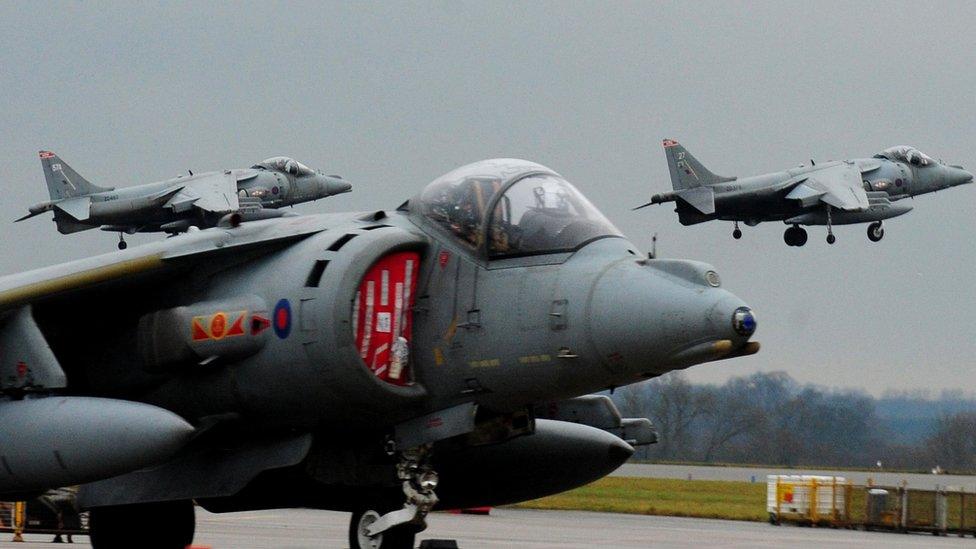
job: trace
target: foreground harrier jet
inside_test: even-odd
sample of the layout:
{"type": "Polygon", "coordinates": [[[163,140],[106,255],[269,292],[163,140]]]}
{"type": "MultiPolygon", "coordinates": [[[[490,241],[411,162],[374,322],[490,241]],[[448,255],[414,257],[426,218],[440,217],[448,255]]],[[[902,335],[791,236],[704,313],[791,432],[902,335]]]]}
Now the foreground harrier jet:
{"type": "Polygon", "coordinates": [[[351,548],[409,548],[430,510],[504,504],[536,498],[586,484],[613,471],[633,453],[633,446],[656,441],[648,419],[622,419],[607,397],[587,395],[701,363],[754,354],[756,321],[750,308],[725,288],[711,266],[693,261],[647,259],[567,181],[547,167],[521,160],[503,159],[475,163],[442,176],[396,210],[302,216],[247,221],[231,213],[215,227],[118,252],[0,278],[0,500],[27,497],[53,487],[82,484],[78,504],[89,510],[94,549],[161,549],[183,549],[194,537],[194,502],[215,513],[294,506],[349,511],[351,548]]]}

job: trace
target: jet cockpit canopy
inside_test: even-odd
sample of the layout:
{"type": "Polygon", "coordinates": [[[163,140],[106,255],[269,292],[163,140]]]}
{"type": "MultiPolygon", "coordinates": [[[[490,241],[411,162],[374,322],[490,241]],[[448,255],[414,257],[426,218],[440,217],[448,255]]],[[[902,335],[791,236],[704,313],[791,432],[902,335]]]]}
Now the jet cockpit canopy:
{"type": "Polygon", "coordinates": [[[895,161],[906,162],[915,165],[925,166],[934,163],[934,160],[914,147],[902,145],[888,148],[875,155],[876,158],[884,158],[895,161]]]}
{"type": "Polygon", "coordinates": [[[437,179],[426,187],[419,198],[419,211],[422,216],[466,246],[492,258],[571,251],[596,238],[622,235],[583,195],[557,173],[541,165],[518,159],[492,159],[464,166],[437,179]]]}
{"type": "Polygon", "coordinates": [[[266,159],[251,167],[254,169],[259,169],[274,170],[283,172],[298,176],[311,175],[315,173],[314,171],[303,164],[289,157],[281,156],[277,156],[266,159]]]}

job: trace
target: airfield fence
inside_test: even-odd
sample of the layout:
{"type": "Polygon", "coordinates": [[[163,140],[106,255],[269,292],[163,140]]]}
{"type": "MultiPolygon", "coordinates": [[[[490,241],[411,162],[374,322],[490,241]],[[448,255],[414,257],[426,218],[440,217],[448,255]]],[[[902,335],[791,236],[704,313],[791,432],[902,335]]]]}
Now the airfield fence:
{"type": "Polygon", "coordinates": [[[939,487],[934,490],[912,489],[906,486],[855,485],[839,477],[826,477],[770,475],[767,506],[772,524],[786,522],[806,525],[914,532],[927,532],[937,535],[955,534],[976,536],[976,493],[949,487],[939,487]]]}

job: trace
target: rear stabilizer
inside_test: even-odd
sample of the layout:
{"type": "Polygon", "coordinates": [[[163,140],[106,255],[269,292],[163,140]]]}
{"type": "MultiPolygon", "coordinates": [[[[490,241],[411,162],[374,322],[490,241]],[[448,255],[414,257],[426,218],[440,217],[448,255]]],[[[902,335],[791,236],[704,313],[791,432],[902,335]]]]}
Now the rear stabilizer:
{"type": "Polygon", "coordinates": [[[40,151],[39,155],[44,173],[50,197],[52,201],[104,192],[113,190],[113,188],[100,187],[91,183],[82,177],[54,153],[49,151],[40,151]]]}
{"type": "Polygon", "coordinates": [[[719,176],[709,171],[678,142],[671,139],[664,139],[663,143],[668,163],[673,189],[677,191],[716,184],[735,180],[735,177],[729,177],[719,176]]]}
{"type": "Polygon", "coordinates": [[[58,231],[62,234],[70,234],[92,229],[96,228],[96,225],[85,223],[77,220],[70,215],[60,210],[55,210],[54,220],[58,231]]]}

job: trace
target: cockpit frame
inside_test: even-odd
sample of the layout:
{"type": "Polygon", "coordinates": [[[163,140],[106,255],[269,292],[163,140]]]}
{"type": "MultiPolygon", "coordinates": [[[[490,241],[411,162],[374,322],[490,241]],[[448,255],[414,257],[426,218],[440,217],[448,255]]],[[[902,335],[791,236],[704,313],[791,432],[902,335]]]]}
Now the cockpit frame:
{"type": "MultiPolygon", "coordinates": [[[[610,237],[622,237],[621,233],[573,186],[559,174],[543,166],[529,162],[511,159],[501,159],[477,163],[457,169],[437,179],[425,188],[410,204],[411,215],[427,226],[446,236],[468,255],[482,263],[500,266],[512,260],[531,257],[538,258],[544,263],[561,263],[578,249],[595,240],[610,237]],[[597,221],[604,224],[596,234],[562,247],[548,247],[526,251],[500,252],[492,247],[499,241],[494,229],[496,214],[507,211],[506,223],[512,225],[512,205],[510,191],[522,182],[534,178],[550,178],[565,185],[571,193],[575,193],[573,203],[582,205],[585,214],[589,214],[597,221]],[[463,185],[472,185],[477,193],[477,186],[489,184],[492,193],[488,200],[479,203],[477,224],[462,225],[442,211],[435,213],[434,201],[428,195],[430,191],[447,190],[456,191],[463,185]],[[479,173],[478,168],[484,164],[486,169],[479,173]],[[496,167],[497,171],[488,169],[496,167]]],[[[444,210],[445,204],[441,201],[439,210],[444,210]]],[[[471,211],[460,213],[471,217],[471,211]]],[[[458,205],[454,204],[454,210],[458,210],[458,205]]]]}
{"type": "Polygon", "coordinates": [[[314,175],[316,172],[307,166],[291,157],[279,156],[268,158],[252,166],[252,169],[272,170],[290,174],[297,177],[314,175]]]}
{"type": "Polygon", "coordinates": [[[886,148],[875,155],[875,158],[882,158],[893,161],[902,162],[916,166],[923,167],[936,164],[935,160],[913,146],[903,145],[886,148]]]}

